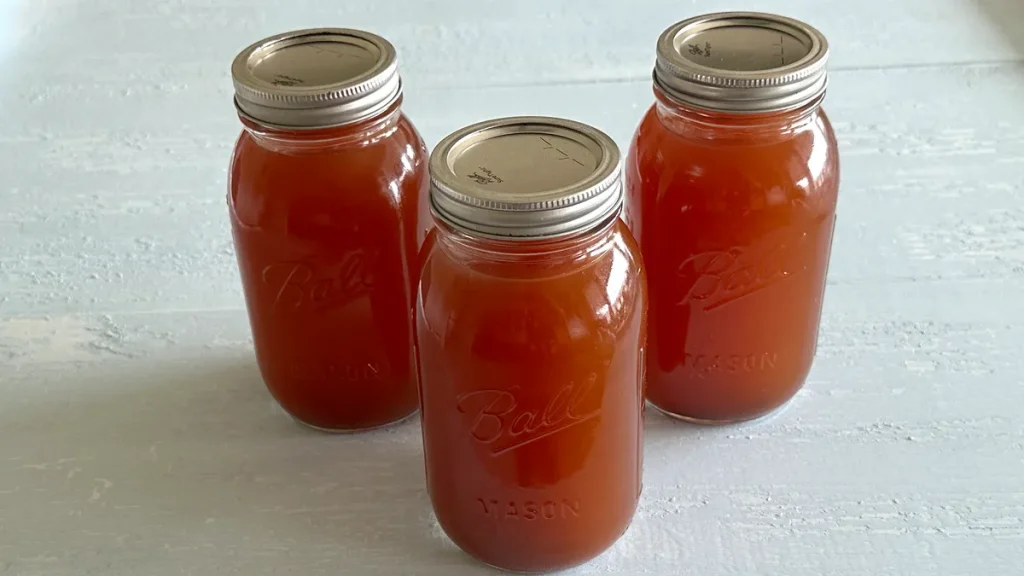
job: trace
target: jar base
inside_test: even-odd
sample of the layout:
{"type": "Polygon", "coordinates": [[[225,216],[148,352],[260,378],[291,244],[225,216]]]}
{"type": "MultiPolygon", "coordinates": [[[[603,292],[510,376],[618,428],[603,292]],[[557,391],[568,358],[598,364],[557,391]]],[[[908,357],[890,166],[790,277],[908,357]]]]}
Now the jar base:
{"type": "Polygon", "coordinates": [[[295,422],[306,428],[322,433],[338,435],[357,434],[381,429],[402,424],[419,414],[419,408],[407,415],[395,420],[371,426],[359,428],[329,428],[315,425],[304,421],[294,416],[290,415],[295,422]]]}
{"type": "Polygon", "coordinates": [[[627,534],[635,519],[636,507],[626,526],[610,543],[605,546],[596,554],[577,562],[559,567],[547,569],[529,570],[512,569],[499,566],[486,561],[466,549],[459,546],[467,555],[484,565],[490,568],[506,573],[528,575],[550,575],[563,573],[580,567],[599,558],[607,552],[627,534]]]}
{"type": "Polygon", "coordinates": [[[763,414],[747,418],[721,419],[722,420],[698,418],[681,414],[674,413],[658,406],[652,402],[648,401],[648,404],[660,413],[673,419],[691,424],[703,426],[725,426],[737,424],[759,424],[773,420],[786,412],[793,402],[795,398],[795,396],[779,406],[763,414]]]}
{"type": "Polygon", "coordinates": [[[510,574],[516,574],[532,576],[537,575],[550,575],[557,574],[568,571],[583,565],[588,561],[563,568],[559,568],[548,570],[540,570],[532,571],[508,569],[492,564],[483,561],[476,557],[477,561],[491,569],[510,574]]]}
{"type": "Polygon", "coordinates": [[[573,564],[561,567],[549,569],[527,570],[522,570],[505,568],[485,561],[471,554],[470,554],[475,560],[488,567],[501,572],[512,574],[516,574],[533,576],[538,575],[555,575],[578,568],[600,557],[607,549],[596,556],[573,564]]]}

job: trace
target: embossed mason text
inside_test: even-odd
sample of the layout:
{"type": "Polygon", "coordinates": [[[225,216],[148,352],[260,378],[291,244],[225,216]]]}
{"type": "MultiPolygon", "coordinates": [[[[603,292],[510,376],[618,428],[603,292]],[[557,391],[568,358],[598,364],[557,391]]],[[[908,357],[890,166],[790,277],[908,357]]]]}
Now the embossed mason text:
{"type": "Polygon", "coordinates": [[[480,505],[479,510],[486,516],[499,520],[522,520],[531,521],[575,518],[580,516],[580,501],[573,499],[569,499],[537,501],[500,501],[496,499],[487,499],[477,497],[476,501],[480,505]]]}
{"type": "Polygon", "coordinates": [[[685,353],[684,357],[683,368],[697,373],[699,377],[716,373],[731,374],[748,373],[764,371],[775,369],[778,363],[778,354],[774,352],[766,352],[758,354],[699,354],[685,353]]]}

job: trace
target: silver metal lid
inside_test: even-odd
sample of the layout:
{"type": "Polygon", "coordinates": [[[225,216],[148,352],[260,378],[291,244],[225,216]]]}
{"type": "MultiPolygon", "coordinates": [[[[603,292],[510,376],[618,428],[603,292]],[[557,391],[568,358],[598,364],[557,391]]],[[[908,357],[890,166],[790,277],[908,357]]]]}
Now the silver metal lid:
{"type": "Polygon", "coordinates": [[[475,236],[505,239],[531,239],[554,238],[581,232],[599,225],[618,214],[622,204],[622,192],[619,150],[611,138],[593,127],[569,120],[543,117],[511,117],[486,121],[461,129],[442,140],[433,151],[430,160],[431,187],[430,200],[435,217],[456,229],[475,236]]]}
{"type": "Polygon", "coordinates": [[[776,15],[751,12],[724,12],[691,18],[669,27],[659,38],[654,79],[656,86],[673,100],[704,109],[733,112],[767,112],[794,109],[814,100],[825,92],[827,81],[826,64],[829,50],[827,40],[820,31],[800,21],[776,15]]]}
{"type": "Polygon", "coordinates": [[[235,90],[236,107],[242,115],[262,125],[294,129],[322,128],[346,124],[369,118],[391,106],[401,95],[402,88],[397,66],[396,50],[388,41],[372,33],[353,29],[322,28],[287,32],[257,42],[242,51],[234,60],[231,68],[235,90]]]}

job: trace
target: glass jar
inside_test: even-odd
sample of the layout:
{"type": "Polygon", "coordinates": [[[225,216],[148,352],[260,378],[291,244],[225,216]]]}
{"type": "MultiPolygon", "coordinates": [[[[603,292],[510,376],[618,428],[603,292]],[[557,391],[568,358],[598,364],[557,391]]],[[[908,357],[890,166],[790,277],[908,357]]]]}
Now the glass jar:
{"type": "Polygon", "coordinates": [[[393,46],[381,37],[357,30],[317,29],[286,33],[259,42],[241,52],[232,65],[238,112],[244,126],[231,160],[228,201],[232,230],[258,363],[265,383],[282,407],[297,420],[316,429],[343,431],[370,429],[406,418],[418,409],[413,344],[413,311],[421,217],[428,216],[427,152],[421,137],[400,110],[402,90],[393,46]]]}
{"type": "Polygon", "coordinates": [[[700,423],[724,423],[761,417],[786,403],[802,387],[814,357],[834,225],[839,178],[839,158],[834,132],[820,105],[825,93],[828,46],[820,32],[801,22],[769,14],[721,13],[690,19],[670,27],[659,39],[654,91],[657,100],[639,125],[625,165],[628,221],[641,247],[649,279],[651,306],[647,376],[647,400],[669,415],[700,423]]]}
{"type": "Polygon", "coordinates": [[[456,544],[488,565],[515,571],[551,571],[582,563],[608,548],[629,526],[640,494],[642,454],[642,360],[646,330],[646,289],[637,246],[619,216],[622,199],[618,148],[605,134],[585,125],[564,120],[534,117],[492,120],[460,130],[442,141],[431,155],[431,201],[436,225],[427,238],[417,309],[423,436],[429,494],[439,523],[456,544]]]}

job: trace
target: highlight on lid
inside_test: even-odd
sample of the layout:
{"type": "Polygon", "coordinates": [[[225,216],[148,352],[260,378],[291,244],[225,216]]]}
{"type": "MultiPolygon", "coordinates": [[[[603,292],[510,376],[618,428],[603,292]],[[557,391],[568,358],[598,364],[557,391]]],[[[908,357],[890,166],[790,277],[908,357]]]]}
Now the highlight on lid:
{"type": "Polygon", "coordinates": [[[657,61],[654,73],[655,85],[668,96],[683,103],[710,110],[736,112],[768,112],[792,109],[813,101],[824,93],[827,83],[828,42],[820,31],[800,21],[778,15],[752,12],[725,12],[699,16],[679,22],[665,30],[657,42],[657,61]]]}
{"type": "Polygon", "coordinates": [[[237,55],[231,67],[235,91],[236,107],[243,116],[263,125],[293,129],[332,127],[367,119],[387,109],[401,97],[402,87],[395,48],[386,39],[366,31],[341,28],[316,28],[282,33],[254,43],[237,55]]]}
{"type": "Polygon", "coordinates": [[[574,121],[545,117],[510,117],[481,122],[455,132],[440,142],[430,157],[431,209],[436,217],[453,228],[477,236],[510,239],[532,239],[555,238],[584,231],[617,215],[622,203],[620,156],[618,148],[609,136],[593,127],[574,121]]]}

